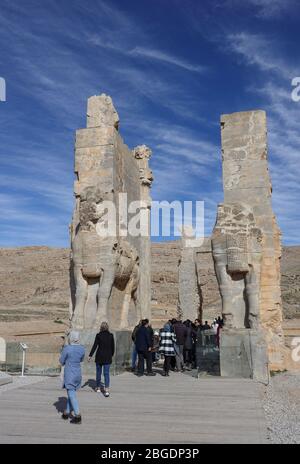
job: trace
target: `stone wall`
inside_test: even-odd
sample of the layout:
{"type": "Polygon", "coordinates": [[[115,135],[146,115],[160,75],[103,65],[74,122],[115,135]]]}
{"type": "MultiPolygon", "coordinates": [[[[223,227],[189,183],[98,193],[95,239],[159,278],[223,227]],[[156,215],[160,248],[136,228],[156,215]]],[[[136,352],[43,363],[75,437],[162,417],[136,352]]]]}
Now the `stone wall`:
{"type": "Polygon", "coordinates": [[[71,259],[71,312],[72,328],[94,330],[102,320],[107,320],[113,329],[124,329],[132,327],[141,317],[150,317],[150,238],[138,236],[128,232],[128,226],[136,213],[127,208],[134,202],[145,201],[141,206],[149,217],[151,200],[149,193],[153,176],[148,167],[148,161],[152,152],[146,147],[141,145],[132,151],[124,144],[119,132],[119,119],[110,97],[103,95],[88,98],[87,119],[87,128],[76,130],[75,155],[75,205],[71,229],[72,254],[71,259]]]}

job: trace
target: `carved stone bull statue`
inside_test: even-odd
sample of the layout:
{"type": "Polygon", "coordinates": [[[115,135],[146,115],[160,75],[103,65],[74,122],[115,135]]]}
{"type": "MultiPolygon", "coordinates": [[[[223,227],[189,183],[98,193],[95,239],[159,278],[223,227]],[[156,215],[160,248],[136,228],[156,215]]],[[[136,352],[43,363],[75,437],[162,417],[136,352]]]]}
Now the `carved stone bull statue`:
{"type": "Polygon", "coordinates": [[[216,273],[222,300],[222,309],[225,326],[229,328],[248,328],[257,329],[260,325],[259,303],[261,262],[261,250],[262,234],[256,223],[252,209],[247,205],[239,203],[219,204],[216,223],[212,237],[212,247],[216,273]]]}
{"type": "Polygon", "coordinates": [[[75,290],[75,295],[71,321],[72,327],[78,329],[93,329],[98,327],[101,321],[108,321],[108,303],[114,286],[123,292],[123,302],[120,309],[120,329],[128,328],[128,320],[130,304],[132,298],[136,306],[137,300],[137,291],[139,280],[139,259],[137,251],[124,239],[119,239],[109,236],[105,237],[100,234],[97,228],[103,214],[99,207],[103,201],[108,199],[111,194],[104,194],[94,187],[86,187],[80,196],[79,211],[79,222],[72,241],[72,255],[75,290]]]}

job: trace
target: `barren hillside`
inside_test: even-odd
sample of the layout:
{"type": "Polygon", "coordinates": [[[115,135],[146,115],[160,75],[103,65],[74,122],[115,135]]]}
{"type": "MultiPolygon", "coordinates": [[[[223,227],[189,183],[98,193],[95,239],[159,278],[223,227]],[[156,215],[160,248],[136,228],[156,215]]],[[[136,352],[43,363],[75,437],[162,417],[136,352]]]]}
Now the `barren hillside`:
{"type": "MultiPolygon", "coordinates": [[[[66,318],[68,312],[69,290],[69,250],[44,247],[27,247],[11,249],[0,249],[0,321],[28,320],[33,319],[48,319],[53,320],[66,318]]],[[[175,308],[177,303],[177,296],[178,278],[177,269],[180,251],[178,242],[152,243],[152,290],[153,308],[175,308]]],[[[300,246],[283,248],[282,265],[282,290],[284,305],[284,313],[286,318],[300,317],[300,246]]],[[[202,289],[205,309],[212,310],[219,307],[219,297],[212,264],[206,262],[201,273],[202,289]]]]}

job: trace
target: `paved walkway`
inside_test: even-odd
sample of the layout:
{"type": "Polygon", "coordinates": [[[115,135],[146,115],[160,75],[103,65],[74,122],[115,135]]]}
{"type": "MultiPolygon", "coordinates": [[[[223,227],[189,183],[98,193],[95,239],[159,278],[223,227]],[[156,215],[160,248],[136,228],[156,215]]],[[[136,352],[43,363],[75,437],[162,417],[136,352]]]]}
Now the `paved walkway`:
{"type": "Polygon", "coordinates": [[[253,381],[240,379],[202,378],[196,379],[189,375],[173,373],[168,379],[160,376],[138,378],[131,374],[127,373],[112,378],[112,393],[110,398],[105,398],[100,394],[94,393],[88,384],[78,393],[83,417],[83,424],[75,425],[61,419],[59,413],[65,405],[64,391],[60,389],[60,378],[39,379],[34,383],[22,385],[22,381],[16,386],[7,386],[2,393],[0,387],[0,443],[122,443],[131,444],[138,443],[151,444],[160,443],[167,444],[232,443],[267,443],[267,431],[259,393],[259,387],[253,381]]]}

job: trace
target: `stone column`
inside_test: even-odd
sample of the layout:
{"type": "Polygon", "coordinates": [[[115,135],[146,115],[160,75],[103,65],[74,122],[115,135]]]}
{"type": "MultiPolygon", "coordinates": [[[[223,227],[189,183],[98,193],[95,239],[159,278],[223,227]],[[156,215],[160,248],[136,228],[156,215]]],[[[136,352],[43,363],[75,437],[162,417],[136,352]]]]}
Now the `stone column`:
{"type": "MultiPolygon", "coordinates": [[[[178,268],[179,285],[178,306],[178,315],[183,321],[188,319],[192,321],[201,316],[200,285],[197,278],[196,255],[196,248],[192,244],[196,239],[185,233],[183,229],[181,241],[181,255],[178,268]]],[[[189,227],[188,234],[190,231],[189,227]]]]}
{"type": "MultiPolygon", "coordinates": [[[[217,274],[224,307],[224,303],[231,291],[232,299],[238,283],[243,288],[246,307],[250,312],[246,318],[244,327],[249,327],[262,329],[268,346],[270,368],[282,368],[284,360],[282,321],[282,309],[280,283],[280,258],[281,254],[280,233],[272,208],[271,199],[272,190],[268,166],[266,113],[259,110],[222,115],[221,122],[224,199],[224,204],[220,206],[212,243],[217,274]],[[251,327],[251,308],[258,307],[252,319],[255,323],[251,327]],[[222,271],[224,263],[227,271],[222,271]]],[[[229,318],[229,328],[241,328],[241,321],[236,325],[237,315],[229,318]]],[[[227,306],[233,308],[229,300],[227,306]]]]}
{"type": "Polygon", "coordinates": [[[139,302],[141,309],[141,313],[143,318],[151,319],[151,226],[150,222],[151,218],[151,198],[150,191],[153,180],[153,173],[149,167],[149,163],[152,153],[151,149],[145,145],[141,145],[134,148],[133,153],[134,157],[137,161],[139,167],[140,177],[141,217],[147,217],[147,228],[146,235],[141,237],[140,268],[139,298],[139,302]]]}

